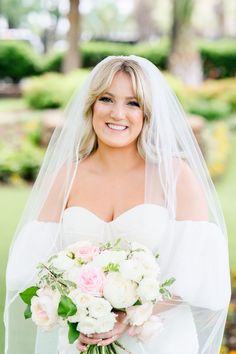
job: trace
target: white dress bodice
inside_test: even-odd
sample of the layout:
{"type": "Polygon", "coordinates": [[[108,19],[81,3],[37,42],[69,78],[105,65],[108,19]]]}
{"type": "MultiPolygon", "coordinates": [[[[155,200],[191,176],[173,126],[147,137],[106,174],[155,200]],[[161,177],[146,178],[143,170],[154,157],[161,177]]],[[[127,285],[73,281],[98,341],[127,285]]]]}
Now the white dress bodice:
{"type": "Polygon", "coordinates": [[[140,204],[127,210],[110,222],[105,221],[89,210],[85,208],[77,206],[67,208],[64,212],[63,219],[63,236],[64,246],[79,240],[88,240],[95,242],[112,241],[119,237],[127,239],[131,241],[136,241],[142,243],[148,247],[154,252],[161,241],[167,224],[168,218],[167,209],[155,204],[140,204]],[[158,239],[155,237],[149,237],[152,235],[158,235],[158,239]]]}

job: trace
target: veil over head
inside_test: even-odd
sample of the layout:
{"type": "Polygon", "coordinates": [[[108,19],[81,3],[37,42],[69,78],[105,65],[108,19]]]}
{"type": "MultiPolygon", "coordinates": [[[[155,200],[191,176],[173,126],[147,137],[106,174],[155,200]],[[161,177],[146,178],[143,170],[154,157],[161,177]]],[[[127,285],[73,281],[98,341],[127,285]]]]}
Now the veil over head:
{"type": "MultiPolygon", "coordinates": [[[[22,347],[25,354],[62,354],[70,352],[58,350],[59,337],[58,330],[43,333],[29,320],[23,319],[24,305],[19,297],[19,293],[35,282],[37,270],[36,265],[63,248],[63,235],[62,228],[63,214],[74,179],[79,172],[79,165],[96,147],[96,143],[86,133],[91,123],[85,110],[93,94],[95,80],[100,71],[107,67],[110,71],[132,65],[134,74],[132,80],[142,88],[145,118],[146,122],[139,138],[139,147],[145,161],[145,187],[144,204],[156,204],[167,211],[168,221],[164,237],[157,247],[160,254],[160,263],[163,280],[173,276],[177,279],[171,289],[175,296],[171,302],[166,301],[166,313],[169,317],[164,329],[169,335],[170,342],[172,330],[170,323],[183,320],[180,309],[185,309],[191,317],[196,337],[196,352],[187,349],[189,344],[187,337],[183,341],[182,351],[175,350],[175,354],[219,354],[230,297],[230,281],[228,256],[227,233],[223,216],[214,187],[201,152],[187,120],[184,110],[159,69],[146,59],[132,55],[130,56],[110,56],[101,61],[91,72],[80,90],[75,92],[64,112],[63,125],[55,129],[46,152],[41,168],[16,230],[10,250],[6,276],[6,299],[4,319],[6,332],[5,341],[5,354],[22,354],[22,347]],[[187,217],[180,220],[176,219],[177,197],[177,186],[181,184],[182,173],[186,170],[189,177],[185,193],[189,193],[190,207],[195,204],[191,196],[196,186],[204,196],[209,218],[205,219],[187,217]],[[142,76],[137,76],[136,67],[141,71],[142,76]],[[160,201],[160,189],[164,197],[160,201]]],[[[137,341],[135,353],[152,353],[150,346],[137,341]]],[[[171,354],[166,340],[166,351],[164,345],[161,354],[171,354]]],[[[150,234],[150,240],[158,239],[158,235],[150,234]]]]}

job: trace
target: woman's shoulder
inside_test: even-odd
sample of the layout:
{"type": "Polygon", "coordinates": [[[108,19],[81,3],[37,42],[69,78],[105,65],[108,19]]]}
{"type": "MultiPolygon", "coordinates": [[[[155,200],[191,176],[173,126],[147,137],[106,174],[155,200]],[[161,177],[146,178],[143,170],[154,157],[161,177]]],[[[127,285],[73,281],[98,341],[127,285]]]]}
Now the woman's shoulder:
{"type": "Polygon", "coordinates": [[[178,163],[178,175],[176,189],[176,219],[181,220],[187,220],[185,219],[206,221],[208,220],[208,210],[207,203],[203,189],[200,182],[197,177],[193,170],[188,163],[181,159],[178,163]]]}

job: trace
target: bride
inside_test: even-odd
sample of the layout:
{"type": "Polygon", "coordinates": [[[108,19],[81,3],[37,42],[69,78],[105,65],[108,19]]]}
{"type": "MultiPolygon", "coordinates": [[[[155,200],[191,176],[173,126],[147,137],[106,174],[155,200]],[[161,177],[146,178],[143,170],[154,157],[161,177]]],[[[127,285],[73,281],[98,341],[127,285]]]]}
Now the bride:
{"type": "Polygon", "coordinates": [[[81,90],[75,93],[66,109],[63,127],[56,128],[48,148],[44,161],[20,222],[10,251],[7,272],[7,293],[5,311],[6,340],[5,354],[65,354],[74,354],[85,351],[89,344],[107,345],[118,339],[132,354],[162,354],[218,354],[220,349],[230,296],[230,283],[228,257],[227,234],[223,217],[214,188],[202,156],[180,104],[159,70],[148,60],[135,56],[113,56],[103,60],[93,69],[81,90]],[[24,321],[22,305],[17,294],[35,281],[37,263],[53,253],[78,240],[90,240],[94,242],[113,240],[118,237],[146,244],[154,253],[158,251],[162,280],[174,276],[176,280],[171,289],[173,296],[171,300],[159,302],[155,305],[154,314],[162,317],[164,330],[144,343],[134,336],[129,335],[124,313],[119,312],[114,329],[110,332],[88,336],[81,333],[76,343],[68,344],[66,331],[61,329],[43,333],[29,321],[24,321]],[[16,339],[16,333],[21,342],[16,339]]]}

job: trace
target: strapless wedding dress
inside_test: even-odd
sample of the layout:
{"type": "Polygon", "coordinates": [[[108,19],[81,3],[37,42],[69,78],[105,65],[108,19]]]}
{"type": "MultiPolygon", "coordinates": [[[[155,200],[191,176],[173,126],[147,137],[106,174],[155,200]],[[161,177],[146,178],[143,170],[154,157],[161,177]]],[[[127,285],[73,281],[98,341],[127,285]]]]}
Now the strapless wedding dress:
{"type": "MultiPolygon", "coordinates": [[[[125,334],[118,340],[133,354],[218,354],[222,336],[222,324],[225,320],[230,296],[230,285],[227,242],[220,228],[214,223],[203,221],[179,221],[170,219],[166,208],[150,203],[143,203],[126,211],[110,222],[106,222],[87,209],[79,206],[70,207],[63,212],[61,223],[44,222],[33,220],[25,224],[12,251],[11,261],[8,266],[7,278],[9,290],[14,292],[36,283],[36,279],[32,278],[32,274],[36,274],[36,267],[39,262],[70,244],[82,240],[89,240],[96,243],[121,238],[142,243],[154,252],[159,254],[158,260],[161,271],[161,282],[174,276],[176,280],[171,287],[171,293],[182,298],[181,303],[161,313],[164,326],[164,330],[146,343],[141,342],[125,334]]],[[[42,332],[38,327],[36,338],[32,338],[32,350],[27,350],[29,354],[78,354],[75,344],[69,345],[67,337],[67,327],[50,332],[42,332]]],[[[26,325],[22,316],[23,310],[23,304],[18,318],[22,318],[22,328],[26,325]]],[[[30,327],[35,331],[35,323],[27,322],[30,327]]],[[[29,347],[29,337],[24,344],[29,347]]]]}
{"type": "MultiPolygon", "coordinates": [[[[206,234],[214,235],[216,241],[208,240],[212,243],[211,247],[215,247],[218,254],[222,253],[222,245],[216,240],[220,232],[215,224],[207,222],[179,221],[169,219],[167,209],[158,205],[144,203],[127,210],[112,221],[106,222],[87,209],[79,206],[70,207],[64,211],[62,222],[63,242],[63,247],[80,240],[89,240],[96,243],[114,240],[119,237],[132,241],[141,242],[155,253],[159,253],[159,262],[163,281],[173,276],[176,278],[176,282],[172,285],[171,292],[182,297],[185,302],[161,313],[164,323],[164,330],[153,339],[146,343],[141,342],[125,334],[118,340],[133,354],[199,354],[199,341],[191,305],[216,309],[221,307],[225,300],[224,289],[212,289],[214,274],[222,274],[217,271],[218,263],[213,260],[215,269],[209,261],[210,254],[205,256],[203,247],[206,243],[206,234]],[[204,291],[199,295],[199,287],[204,273],[204,291]],[[212,295],[218,291],[217,297],[212,295]],[[211,264],[210,270],[207,264],[211,264]]],[[[77,354],[78,350],[72,345],[68,344],[66,333],[61,330],[58,350],[60,354],[77,354]]],[[[214,251],[211,257],[215,257],[214,251]]],[[[219,279],[219,284],[223,283],[219,279]]]]}

